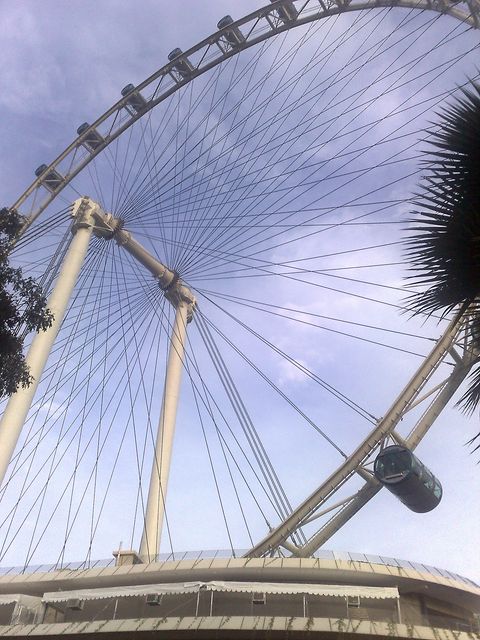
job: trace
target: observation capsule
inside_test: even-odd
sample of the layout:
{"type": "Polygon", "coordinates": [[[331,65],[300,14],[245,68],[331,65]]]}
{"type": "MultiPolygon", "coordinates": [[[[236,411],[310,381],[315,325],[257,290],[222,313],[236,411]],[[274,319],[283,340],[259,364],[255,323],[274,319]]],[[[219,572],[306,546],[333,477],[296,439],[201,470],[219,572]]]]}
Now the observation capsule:
{"type": "MultiPolygon", "coordinates": [[[[277,14],[280,19],[286,24],[295,21],[298,15],[298,11],[292,1],[281,3],[283,4],[278,7],[276,9],[277,14]]],[[[270,0],[271,3],[276,3],[278,0],[270,0]]]]}
{"type": "Polygon", "coordinates": [[[419,513],[425,513],[435,508],[440,502],[442,495],[442,488],[440,482],[429,470],[408,448],[398,445],[384,447],[377,457],[374,464],[374,473],[379,482],[384,486],[412,511],[419,513]]]}
{"type": "MultiPolygon", "coordinates": [[[[104,139],[101,135],[96,129],[93,129],[87,133],[83,139],[82,142],[86,148],[90,151],[94,151],[100,146],[104,143],[104,139]]],[[[77,129],[77,134],[80,136],[89,129],[90,125],[89,123],[85,122],[77,129]]]]}
{"type": "Polygon", "coordinates": [[[52,169],[48,170],[48,166],[46,164],[42,164],[36,169],[35,173],[36,177],[42,177],[42,184],[45,188],[51,192],[54,192],[59,185],[63,182],[64,178],[56,169],[52,169]]]}
{"type": "Polygon", "coordinates": [[[187,78],[194,71],[194,67],[186,56],[182,56],[183,51],[179,48],[175,48],[168,56],[168,60],[171,62],[175,61],[173,66],[182,78],[187,78]]]}
{"type": "Polygon", "coordinates": [[[123,88],[121,92],[122,97],[128,97],[126,103],[125,108],[133,115],[143,110],[147,106],[147,101],[140,92],[136,90],[133,84],[129,84],[123,88]]]}
{"type": "Polygon", "coordinates": [[[225,29],[234,22],[230,15],[227,15],[218,22],[217,27],[220,30],[224,29],[223,36],[228,43],[233,47],[241,45],[245,42],[245,37],[237,26],[232,27],[229,29],[225,29]]]}

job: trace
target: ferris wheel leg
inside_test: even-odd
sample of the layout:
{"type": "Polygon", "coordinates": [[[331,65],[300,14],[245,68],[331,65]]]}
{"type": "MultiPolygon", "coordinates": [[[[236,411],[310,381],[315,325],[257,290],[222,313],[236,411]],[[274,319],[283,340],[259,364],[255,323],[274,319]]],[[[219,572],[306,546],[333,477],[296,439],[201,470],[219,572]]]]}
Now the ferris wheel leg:
{"type": "Polygon", "coordinates": [[[94,219],[88,214],[83,214],[75,223],[72,229],[74,235],[62,266],[54,288],[47,304],[54,317],[51,327],[44,332],[37,333],[31,344],[26,357],[26,363],[33,381],[27,388],[20,388],[10,397],[0,422],[0,485],[2,484],[9,464],[12,457],[24,423],[31,405],[48,357],[61,325],[87,251],[94,225],[94,219]]]}
{"type": "Polygon", "coordinates": [[[143,561],[154,561],[159,552],[162,529],[165,512],[165,503],[178,404],[185,347],[186,329],[188,318],[188,305],[182,302],[176,307],[176,311],[169,352],[162,405],[160,416],[150,482],[144,525],[139,554],[143,561]]]}

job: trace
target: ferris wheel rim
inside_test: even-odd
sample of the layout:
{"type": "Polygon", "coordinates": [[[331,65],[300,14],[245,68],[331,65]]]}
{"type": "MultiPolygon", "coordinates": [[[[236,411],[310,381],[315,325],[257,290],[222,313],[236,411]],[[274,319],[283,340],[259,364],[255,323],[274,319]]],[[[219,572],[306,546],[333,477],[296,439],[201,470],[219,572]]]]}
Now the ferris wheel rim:
{"type": "MultiPolygon", "coordinates": [[[[37,208],[28,214],[24,214],[24,223],[18,237],[24,233],[49,205],[89,163],[136,122],[175,92],[192,82],[196,78],[245,50],[288,30],[322,19],[348,12],[387,8],[401,8],[422,11],[427,10],[442,14],[446,14],[476,29],[480,28],[480,0],[467,0],[461,4],[466,4],[469,12],[457,7],[461,0],[447,4],[442,0],[330,0],[326,3],[322,0],[271,0],[271,4],[260,8],[213,33],[185,51],[181,51],[178,55],[182,60],[206,47],[206,52],[216,44],[221,54],[203,66],[195,68],[193,73],[185,77],[174,77],[175,59],[163,66],[134,88],[132,92],[140,92],[168,75],[174,78],[174,85],[155,98],[156,89],[151,99],[147,100],[145,108],[133,115],[125,109],[129,99],[128,93],[86,128],[84,123],[82,133],[48,165],[42,165],[43,171],[25,190],[10,208],[18,210],[27,199],[34,193],[34,206],[38,190],[44,187],[45,177],[49,171],[55,171],[61,163],[73,154],[67,175],[61,175],[62,181],[37,208]],[[122,110],[131,116],[120,126],[103,137],[103,142],[95,149],[87,149],[87,153],[79,163],[74,165],[75,156],[82,148],[85,137],[115,114],[114,124],[122,110]],[[263,18],[267,20],[271,28],[258,36],[250,38],[255,27],[251,29],[242,45],[223,49],[220,43],[229,29],[239,28],[250,23],[257,23],[263,18]],[[293,5],[297,13],[295,20],[283,21],[275,11],[286,5],[293,5]],[[309,16],[308,10],[311,4],[321,8],[309,16]],[[275,27],[271,21],[273,17],[276,21],[275,27]],[[304,13],[308,14],[299,18],[304,13]]],[[[205,52],[201,58],[200,64],[206,56],[205,52]]]]}
{"type": "MultiPolygon", "coordinates": [[[[337,4],[335,9],[330,9],[320,15],[286,25],[274,31],[269,32],[260,40],[253,42],[248,46],[253,46],[264,40],[294,27],[316,20],[339,14],[348,11],[357,11],[385,7],[394,7],[424,10],[428,9],[438,12],[446,13],[464,22],[471,20],[471,26],[478,28],[474,13],[469,17],[454,6],[440,9],[441,3],[433,4],[427,0],[417,3],[407,0],[383,0],[379,2],[369,1],[356,4],[352,3],[344,5],[337,4]]],[[[113,135],[109,137],[105,145],[93,152],[86,155],[85,162],[72,170],[64,179],[60,187],[51,195],[34,216],[29,220],[29,224],[54,200],[76,175],[82,171],[89,163],[120,135],[162,101],[203,73],[208,71],[228,58],[241,52],[244,48],[239,48],[221,56],[213,63],[183,81],[178,82],[173,88],[154,101],[142,112],[132,117],[113,135]]],[[[93,130],[106,121],[109,116],[125,108],[128,98],[126,96],[96,120],[84,133],[93,130]]],[[[242,26],[249,20],[255,19],[267,10],[271,13],[278,6],[287,4],[286,0],[279,0],[276,2],[234,22],[229,26],[242,26]]],[[[54,162],[47,166],[47,170],[54,169],[67,157],[70,151],[81,147],[84,134],[82,133],[54,162]]],[[[174,64],[170,62],[134,89],[139,91],[148,86],[163,73],[170,72],[174,64]]],[[[36,189],[43,186],[43,180],[41,175],[22,195],[12,207],[20,207],[28,196],[36,189]]],[[[212,45],[211,35],[181,55],[188,56],[198,50],[197,48],[205,44],[212,45]]],[[[294,4],[301,5],[301,0],[293,0],[294,4]]],[[[212,35],[219,35],[228,27],[221,31],[212,35]]],[[[29,225],[24,227],[23,232],[27,229],[29,225]]]]}

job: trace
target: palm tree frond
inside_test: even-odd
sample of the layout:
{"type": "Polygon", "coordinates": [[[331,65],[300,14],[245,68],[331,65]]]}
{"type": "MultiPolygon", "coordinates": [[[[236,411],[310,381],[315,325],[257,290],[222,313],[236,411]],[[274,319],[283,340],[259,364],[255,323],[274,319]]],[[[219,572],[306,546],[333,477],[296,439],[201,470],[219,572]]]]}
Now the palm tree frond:
{"type": "Polygon", "coordinates": [[[406,256],[410,263],[411,279],[415,284],[429,287],[426,291],[413,294],[408,298],[408,305],[415,312],[433,313],[442,309],[448,311],[460,303],[472,303],[480,294],[480,85],[472,83],[472,90],[462,89],[463,97],[442,112],[440,126],[432,135],[434,149],[424,163],[428,170],[421,186],[417,209],[411,222],[413,235],[407,239],[406,256]]]}
{"type": "MultiPolygon", "coordinates": [[[[426,174],[423,178],[406,244],[405,253],[410,264],[408,280],[412,284],[422,289],[408,297],[407,304],[414,313],[448,312],[460,305],[474,309],[470,340],[473,347],[480,353],[480,85],[472,82],[471,89],[462,89],[462,95],[452,104],[439,113],[439,121],[432,135],[432,147],[423,163],[426,174]]],[[[471,414],[480,404],[480,362],[470,375],[468,387],[458,403],[467,414],[471,414]]],[[[471,442],[480,437],[479,433],[471,442]]]]}

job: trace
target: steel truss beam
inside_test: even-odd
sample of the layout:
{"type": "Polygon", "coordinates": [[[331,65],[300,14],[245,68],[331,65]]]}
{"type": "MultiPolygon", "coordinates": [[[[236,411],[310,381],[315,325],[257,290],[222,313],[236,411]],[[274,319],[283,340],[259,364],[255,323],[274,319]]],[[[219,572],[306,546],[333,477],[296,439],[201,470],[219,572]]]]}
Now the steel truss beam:
{"type": "MultiPolygon", "coordinates": [[[[313,519],[317,511],[351,478],[358,473],[365,478],[364,466],[369,460],[374,450],[389,436],[396,437],[395,428],[412,406],[451,348],[463,334],[468,335],[469,330],[466,315],[459,313],[451,322],[430,353],[392,405],[384,417],[379,420],[375,428],[342,465],[283,522],[244,555],[251,557],[258,557],[273,553],[278,546],[282,546],[294,532],[308,521],[313,519]]],[[[412,449],[416,447],[464,379],[477,359],[477,355],[468,346],[468,341],[464,341],[464,352],[461,361],[456,364],[450,376],[415,426],[406,440],[406,445],[412,449]]],[[[380,490],[381,486],[374,477],[369,477],[364,487],[357,492],[305,545],[295,548],[295,555],[303,557],[310,556],[335,533],[380,490]]]]}
{"type": "Polygon", "coordinates": [[[139,119],[190,81],[215,67],[231,57],[272,37],[289,29],[342,13],[388,7],[396,7],[423,11],[428,10],[449,15],[475,28],[480,28],[480,0],[469,0],[457,2],[446,0],[278,0],[228,25],[182,53],[180,60],[187,59],[192,71],[188,75],[176,72],[178,60],[169,62],[144,81],[134,88],[134,92],[146,94],[148,98],[142,98],[145,104],[137,112],[129,109],[130,94],[126,95],[81,133],[46,169],[27,189],[11,207],[18,209],[26,218],[23,233],[60,192],[101,152],[139,119]],[[228,44],[228,32],[233,29],[240,30],[244,39],[238,44],[228,44]],[[88,138],[94,136],[102,141],[93,147],[84,144],[88,138]],[[58,174],[58,183],[47,187],[48,175],[58,174]],[[40,187],[46,187],[49,195],[39,204],[40,187]],[[287,20],[283,16],[290,12],[293,5],[295,18],[287,20]]]}

